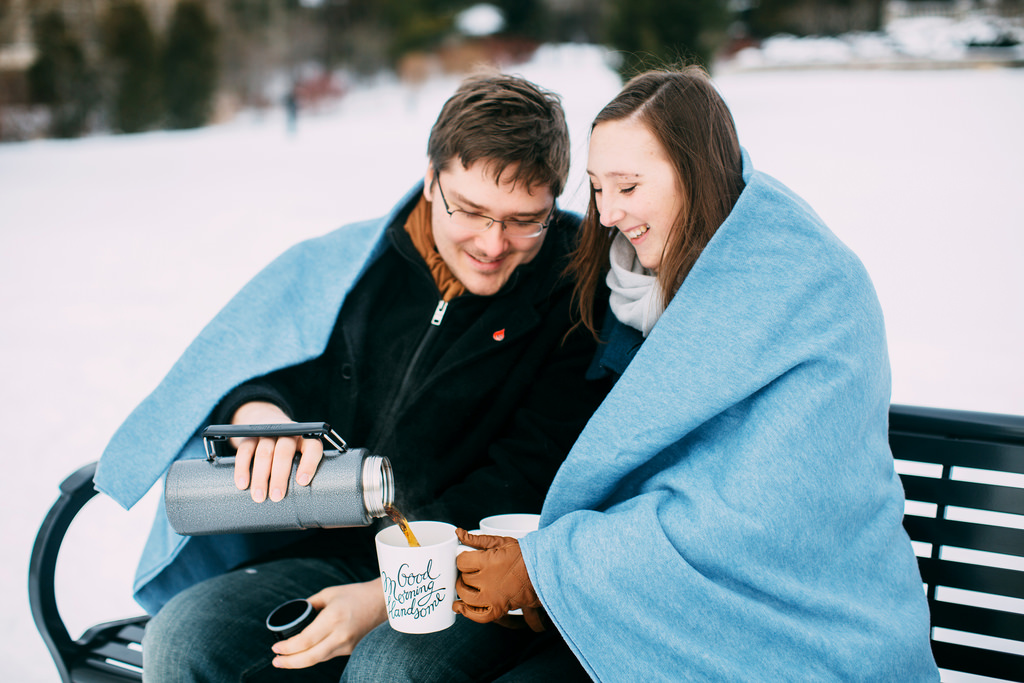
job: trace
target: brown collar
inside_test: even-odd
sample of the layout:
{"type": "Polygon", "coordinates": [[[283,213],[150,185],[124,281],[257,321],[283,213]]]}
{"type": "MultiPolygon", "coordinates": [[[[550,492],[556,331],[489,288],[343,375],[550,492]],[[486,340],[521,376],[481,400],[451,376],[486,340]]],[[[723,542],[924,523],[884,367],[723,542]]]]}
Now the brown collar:
{"type": "Polygon", "coordinates": [[[437,250],[432,230],[431,211],[431,205],[422,195],[409,216],[404,227],[417,251],[425,261],[436,284],[443,300],[450,301],[465,292],[465,286],[455,276],[437,250]]]}

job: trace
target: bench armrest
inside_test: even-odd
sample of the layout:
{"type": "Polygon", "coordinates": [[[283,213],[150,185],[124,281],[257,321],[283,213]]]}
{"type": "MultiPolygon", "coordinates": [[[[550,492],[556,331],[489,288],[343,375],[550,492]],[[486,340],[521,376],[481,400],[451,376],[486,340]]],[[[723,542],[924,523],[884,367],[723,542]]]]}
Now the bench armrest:
{"type": "Polygon", "coordinates": [[[37,534],[30,559],[28,588],[30,607],[34,621],[59,670],[62,680],[70,679],[66,661],[76,652],[76,645],[72,640],[57,607],[54,581],[57,558],[64,538],[71,523],[80,510],[97,494],[92,480],[98,463],[94,462],[80,468],[61,483],[59,497],[50,509],[37,534]]]}

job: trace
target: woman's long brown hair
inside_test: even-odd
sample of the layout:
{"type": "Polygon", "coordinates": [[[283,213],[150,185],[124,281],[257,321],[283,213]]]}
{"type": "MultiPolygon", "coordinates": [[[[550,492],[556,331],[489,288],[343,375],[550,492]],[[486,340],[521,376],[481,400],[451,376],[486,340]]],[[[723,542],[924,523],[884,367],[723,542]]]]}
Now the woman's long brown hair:
{"type": "MultiPolygon", "coordinates": [[[[688,67],[681,70],[647,72],[631,79],[622,90],[596,117],[591,129],[601,123],[632,118],[646,126],[662,147],[675,168],[682,206],[666,242],[657,276],[666,307],[706,246],[732,209],[743,188],[741,155],[733,117],[704,70],[698,67],[688,67]]],[[[589,206],[578,233],[577,242],[567,272],[575,281],[574,299],[582,322],[596,337],[595,299],[601,279],[608,270],[609,250],[617,230],[600,225],[594,191],[591,186],[589,206]]]]}

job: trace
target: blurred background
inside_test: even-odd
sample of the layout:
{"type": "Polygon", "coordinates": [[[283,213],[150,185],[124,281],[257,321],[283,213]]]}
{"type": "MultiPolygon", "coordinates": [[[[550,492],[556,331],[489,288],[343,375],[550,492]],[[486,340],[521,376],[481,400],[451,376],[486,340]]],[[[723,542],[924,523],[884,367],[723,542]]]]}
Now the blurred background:
{"type": "Polygon", "coordinates": [[[803,61],[848,59],[877,64],[957,60],[1020,65],[1024,0],[498,0],[489,4],[453,0],[0,0],[0,140],[21,140],[47,136],[70,137],[99,132],[130,133],[160,128],[190,128],[231,119],[241,111],[279,106],[308,110],[324,107],[358,85],[387,71],[413,85],[439,73],[462,72],[482,60],[504,67],[526,61],[544,43],[596,43],[615,51],[615,69],[625,76],[646,65],[682,60],[699,62],[711,68],[793,59],[803,49],[803,61]],[[906,19],[927,19],[908,34],[906,19]],[[793,38],[817,36],[800,47],[793,38]]]}
{"type": "MultiPolygon", "coordinates": [[[[736,119],[739,137],[755,165],[801,194],[867,266],[885,313],[896,403],[1024,415],[1024,219],[1019,198],[1024,176],[1024,0],[506,0],[489,4],[425,0],[0,0],[0,424],[6,480],[0,506],[0,680],[54,682],[57,674],[29,613],[25,581],[33,538],[64,477],[98,456],[122,420],[153,389],[196,334],[244,283],[290,244],[384,212],[425,172],[427,134],[441,106],[466,72],[483,62],[523,76],[563,95],[574,160],[561,204],[579,212],[589,196],[585,167],[590,121],[633,71],[671,61],[705,63],[736,119]]],[[[129,512],[100,496],[73,524],[57,567],[58,604],[73,638],[97,622],[139,614],[130,594],[135,566],[159,495],[159,484],[129,512]]]]}

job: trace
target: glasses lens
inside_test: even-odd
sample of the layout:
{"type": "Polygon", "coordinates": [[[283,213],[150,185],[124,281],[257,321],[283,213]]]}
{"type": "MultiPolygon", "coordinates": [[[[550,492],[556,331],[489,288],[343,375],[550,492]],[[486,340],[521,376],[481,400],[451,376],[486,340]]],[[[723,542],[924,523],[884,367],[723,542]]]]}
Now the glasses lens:
{"type": "Polygon", "coordinates": [[[507,233],[512,236],[517,237],[531,237],[539,235],[543,229],[543,225],[538,222],[505,221],[504,225],[507,233]]]}
{"type": "Polygon", "coordinates": [[[458,226],[467,230],[480,231],[486,230],[491,224],[492,220],[486,216],[455,210],[451,215],[453,222],[458,226]]]}

